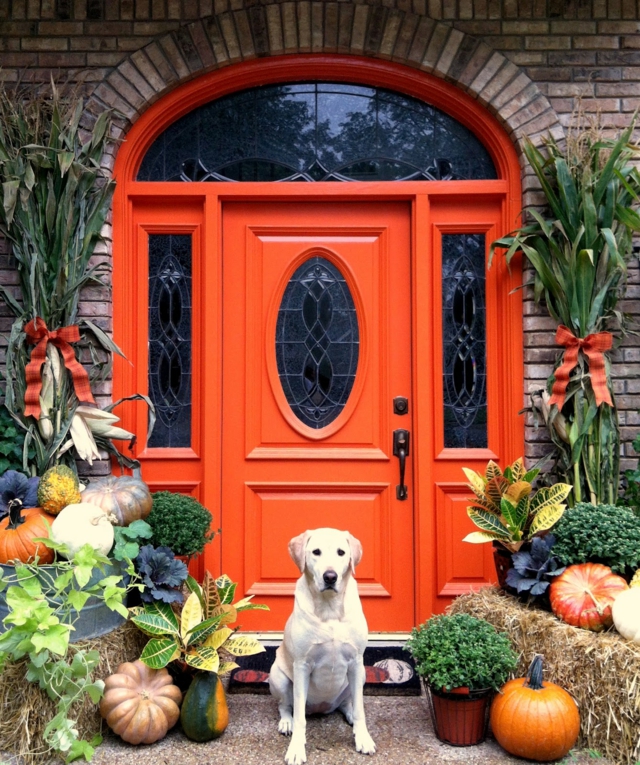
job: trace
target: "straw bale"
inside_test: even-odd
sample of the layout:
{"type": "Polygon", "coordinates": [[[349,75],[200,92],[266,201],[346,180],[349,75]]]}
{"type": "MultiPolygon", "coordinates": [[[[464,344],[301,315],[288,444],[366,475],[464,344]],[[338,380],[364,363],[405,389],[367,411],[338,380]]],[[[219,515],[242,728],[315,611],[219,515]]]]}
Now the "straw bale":
{"type": "MultiPolygon", "coordinates": [[[[13,664],[8,664],[0,677],[0,752],[18,756],[24,765],[42,765],[55,760],[42,737],[44,729],[55,713],[55,703],[36,685],[26,681],[26,660],[13,664]]],[[[101,660],[95,673],[96,678],[104,679],[115,671],[121,663],[138,659],[147,639],[131,622],[126,622],[113,631],[101,637],[75,643],[75,647],[87,650],[98,650],[101,660]]],[[[73,706],[69,718],[77,720],[77,728],[83,737],[90,737],[101,730],[102,722],[98,707],[86,696],[84,701],[73,706]]]]}
{"type": "Polygon", "coordinates": [[[572,695],[579,707],[581,719],[580,746],[598,751],[616,765],[635,765],[640,759],[640,646],[624,639],[614,630],[597,633],[566,625],[549,612],[523,603],[516,598],[494,587],[488,587],[456,599],[450,608],[450,613],[465,613],[484,619],[510,635],[514,647],[520,654],[519,674],[524,675],[534,655],[538,653],[544,656],[545,679],[560,685],[572,695]]]}

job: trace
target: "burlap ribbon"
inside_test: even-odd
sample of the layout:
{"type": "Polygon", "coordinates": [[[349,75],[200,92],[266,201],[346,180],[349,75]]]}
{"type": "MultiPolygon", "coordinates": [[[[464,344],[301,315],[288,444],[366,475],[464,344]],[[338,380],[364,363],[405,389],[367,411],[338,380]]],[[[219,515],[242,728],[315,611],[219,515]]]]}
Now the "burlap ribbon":
{"type": "Polygon", "coordinates": [[[25,405],[24,415],[39,418],[40,410],[39,396],[42,387],[41,368],[46,359],[46,351],[48,343],[52,343],[60,351],[66,367],[71,374],[76,396],[81,402],[90,403],[95,403],[91,390],[88,374],[77,360],[73,349],[68,343],[80,341],[80,333],[77,325],[72,325],[50,332],[42,318],[36,317],[25,326],[25,331],[28,343],[35,344],[30,360],[25,369],[26,382],[25,405]]]}
{"type": "Polygon", "coordinates": [[[562,365],[555,371],[555,379],[552,389],[552,395],[549,401],[549,405],[557,404],[559,410],[563,407],[571,372],[577,364],[580,349],[587,356],[589,363],[589,372],[597,406],[603,403],[613,406],[607,382],[604,353],[612,348],[613,337],[610,332],[602,332],[595,334],[591,334],[584,338],[577,338],[565,325],[559,325],[556,334],[556,342],[566,347],[562,365]]]}

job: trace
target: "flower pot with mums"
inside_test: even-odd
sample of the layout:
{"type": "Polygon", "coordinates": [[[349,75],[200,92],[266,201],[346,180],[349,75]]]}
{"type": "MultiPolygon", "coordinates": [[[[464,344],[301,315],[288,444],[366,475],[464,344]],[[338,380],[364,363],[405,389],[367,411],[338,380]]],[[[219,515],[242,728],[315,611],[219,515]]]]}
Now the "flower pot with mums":
{"type": "Polygon", "coordinates": [[[506,635],[500,633],[489,623],[466,614],[435,616],[413,630],[405,647],[414,658],[417,671],[427,686],[435,732],[440,741],[456,746],[467,746],[481,743],[486,735],[489,703],[494,691],[498,690],[517,665],[517,657],[506,635]]]}
{"type": "Polygon", "coordinates": [[[166,491],[152,493],[152,508],[147,520],[153,532],[152,542],[155,547],[169,547],[178,557],[190,558],[203,552],[205,545],[214,539],[215,533],[210,527],[213,519],[210,511],[192,496],[166,491]]]}

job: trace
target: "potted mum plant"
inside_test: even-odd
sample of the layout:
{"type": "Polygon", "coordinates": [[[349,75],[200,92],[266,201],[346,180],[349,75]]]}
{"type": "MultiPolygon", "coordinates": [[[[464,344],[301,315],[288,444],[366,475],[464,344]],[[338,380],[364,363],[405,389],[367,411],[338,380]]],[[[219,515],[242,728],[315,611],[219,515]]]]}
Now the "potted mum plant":
{"type": "Polygon", "coordinates": [[[147,520],[152,530],[152,544],[157,547],[169,547],[178,556],[188,559],[202,553],[206,544],[213,540],[215,533],[210,527],[213,519],[211,512],[192,496],[168,491],[160,491],[152,494],[153,504],[147,520]]]}
{"type": "Polygon", "coordinates": [[[481,743],[486,735],[489,704],[494,691],[498,691],[517,666],[517,657],[506,635],[498,632],[490,623],[466,614],[433,616],[426,622],[413,630],[405,646],[416,662],[416,670],[427,686],[436,735],[442,742],[458,746],[467,746],[481,743]]]}

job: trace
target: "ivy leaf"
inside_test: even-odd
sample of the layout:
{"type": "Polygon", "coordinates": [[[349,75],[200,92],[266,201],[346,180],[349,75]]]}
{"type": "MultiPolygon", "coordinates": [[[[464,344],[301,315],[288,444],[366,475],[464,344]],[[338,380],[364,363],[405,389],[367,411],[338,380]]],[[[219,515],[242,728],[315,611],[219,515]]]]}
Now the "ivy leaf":
{"type": "Polygon", "coordinates": [[[69,625],[57,624],[52,626],[44,633],[34,633],[31,639],[36,651],[41,651],[46,649],[55,654],[60,656],[64,656],[68,650],[69,642],[69,635],[72,628],[69,625]]]}
{"type": "Polygon", "coordinates": [[[89,593],[82,591],[74,590],[70,590],[67,595],[68,600],[71,605],[76,611],[80,611],[84,606],[89,598],[91,597],[89,593]]]}

